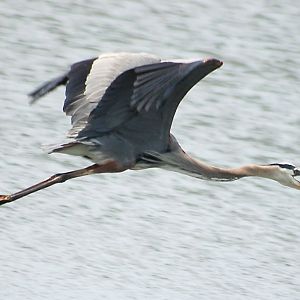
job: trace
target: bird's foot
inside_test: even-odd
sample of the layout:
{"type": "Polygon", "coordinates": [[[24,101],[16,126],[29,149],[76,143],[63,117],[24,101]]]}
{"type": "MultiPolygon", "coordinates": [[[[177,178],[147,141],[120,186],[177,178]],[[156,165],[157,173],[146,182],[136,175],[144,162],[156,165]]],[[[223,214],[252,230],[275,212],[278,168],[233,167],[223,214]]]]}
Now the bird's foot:
{"type": "Polygon", "coordinates": [[[0,195],[0,205],[2,205],[6,203],[10,202],[10,195],[0,195]]]}

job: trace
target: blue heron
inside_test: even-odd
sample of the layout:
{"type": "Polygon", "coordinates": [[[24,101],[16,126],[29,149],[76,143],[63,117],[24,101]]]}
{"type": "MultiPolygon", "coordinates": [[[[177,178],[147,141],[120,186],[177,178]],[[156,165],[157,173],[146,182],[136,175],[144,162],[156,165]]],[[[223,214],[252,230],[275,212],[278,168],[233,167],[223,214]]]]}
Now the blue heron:
{"type": "Polygon", "coordinates": [[[13,194],[0,196],[0,204],[11,202],[32,193],[58,183],[61,183],[76,177],[99,173],[120,172],[130,169],[137,170],[156,167],[186,174],[201,179],[217,181],[231,181],[250,176],[257,176],[275,180],[282,184],[300,190],[300,183],[296,178],[300,173],[300,169],[290,164],[282,164],[278,163],[263,165],[252,164],[236,168],[222,168],[209,165],[193,158],[185,153],[170,130],[177,107],[188,91],[199,81],[216,69],[222,66],[222,62],[214,58],[186,60],[163,60],[153,55],[142,53],[109,53],[73,64],[67,72],[58,77],[46,82],[29,94],[33,102],[59,86],[66,85],[66,95],[63,110],[71,119],[72,127],[67,135],[68,140],[49,149],[49,153],[62,153],[84,157],[93,162],[92,166],[69,172],[56,174],[41,182],[13,194]]]}

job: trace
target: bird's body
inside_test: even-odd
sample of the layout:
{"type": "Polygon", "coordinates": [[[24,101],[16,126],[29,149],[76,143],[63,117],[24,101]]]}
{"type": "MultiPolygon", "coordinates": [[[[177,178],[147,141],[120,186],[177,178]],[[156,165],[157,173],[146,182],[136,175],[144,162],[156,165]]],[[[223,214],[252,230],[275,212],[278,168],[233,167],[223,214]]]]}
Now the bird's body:
{"type": "Polygon", "coordinates": [[[125,169],[131,168],[137,169],[155,164],[143,159],[143,155],[149,152],[162,154],[169,152],[170,148],[180,148],[175,138],[170,134],[171,124],[177,107],[182,98],[195,83],[222,64],[219,60],[212,59],[205,61],[198,60],[182,61],[161,61],[157,56],[141,53],[114,53],[102,55],[93,59],[83,61],[72,65],[70,71],[59,77],[46,83],[31,94],[34,99],[38,98],[57,85],[66,84],[66,99],[63,108],[66,114],[71,116],[72,128],[68,134],[69,141],[50,148],[50,152],[57,152],[83,156],[100,165],[105,161],[112,160],[125,169]]]}
{"type": "Polygon", "coordinates": [[[142,53],[110,53],[73,64],[68,72],[43,84],[30,94],[33,102],[62,84],[66,86],[66,97],[63,109],[66,114],[71,117],[72,127],[67,136],[67,140],[50,148],[50,153],[54,152],[82,156],[92,161],[94,165],[80,170],[54,175],[48,179],[33,186],[14,194],[0,196],[0,205],[14,200],[59,182],[63,182],[69,179],[94,173],[113,172],[119,172],[129,169],[138,170],[152,167],[156,167],[179,172],[203,179],[219,181],[231,181],[247,176],[258,176],[276,180],[285,185],[295,188],[300,189],[300,183],[294,177],[300,175],[300,170],[291,165],[274,164],[270,165],[251,165],[238,168],[226,169],[211,166],[192,158],[184,152],[174,136],[170,132],[172,123],[177,107],[185,95],[194,85],[208,74],[221,66],[222,62],[216,59],[172,60],[163,60],[153,55],[142,53]]]}

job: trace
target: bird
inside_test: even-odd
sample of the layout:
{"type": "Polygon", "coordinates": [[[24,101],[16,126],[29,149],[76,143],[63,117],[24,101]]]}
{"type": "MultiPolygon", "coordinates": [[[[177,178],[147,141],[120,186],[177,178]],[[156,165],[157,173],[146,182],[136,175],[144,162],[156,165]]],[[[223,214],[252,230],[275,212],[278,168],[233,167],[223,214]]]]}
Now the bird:
{"type": "Polygon", "coordinates": [[[295,177],[300,176],[300,169],[291,164],[285,163],[276,163],[260,165],[252,164],[234,168],[223,168],[210,165],[187,154],[182,148],[175,137],[170,131],[174,116],[178,106],[189,90],[202,79],[215,70],[221,67],[223,62],[215,58],[175,59],[164,60],[154,54],[121,52],[119,53],[105,53],[93,58],[74,63],[65,73],[46,82],[29,94],[32,103],[61,85],[66,87],[63,109],[67,116],[71,116],[71,128],[68,132],[66,140],[57,145],[49,146],[48,153],[60,153],[83,157],[90,160],[93,164],[85,168],[63,173],[54,174],[47,179],[18,192],[6,195],[0,195],[0,205],[11,202],[42,189],[77,177],[100,173],[109,173],[122,172],[126,170],[141,170],[151,168],[159,168],[177,172],[201,179],[215,181],[233,181],[244,177],[255,176],[274,180],[285,186],[300,190],[300,181],[295,177]]]}

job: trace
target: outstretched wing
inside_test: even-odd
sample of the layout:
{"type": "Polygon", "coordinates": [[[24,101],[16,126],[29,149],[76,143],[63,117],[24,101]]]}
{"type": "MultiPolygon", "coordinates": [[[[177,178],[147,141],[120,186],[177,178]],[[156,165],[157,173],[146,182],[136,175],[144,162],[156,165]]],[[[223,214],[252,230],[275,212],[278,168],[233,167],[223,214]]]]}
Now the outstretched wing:
{"type": "Polygon", "coordinates": [[[181,65],[169,62],[151,64],[131,69],[123,73],[114,80],[106,91],[98,105],[91,113],[86,127],[80,132],[79,136],[97,136],[118,128],[121,124],[122,125],[127,121],[138,115],[144,116],[148,113],[159,110],[165,100],[165,95],[173,87],[180,75],[179,69],[181,65]]]}
{"type": "Polygon", "coordinates": [[[66,97],[63,110],[67,115],[71,116],[72,128],[69,132],[69,137],[76,137],[80,131],[84,129],[88,122],[91,113],[102,101],[104,95],[111,84],[119,75],[134,67],[159,62],[159,58],[149,54],[139,53],[112,53],[102,55],[97,58],[89,62],[88,69],[86,62],[80,62],[72,66],[68,76],[69,79],[66,88],[66,97]]]}
{"type": "Polygon", "coordinates": [[[114,131],[126,138],[133,141],[135,146],[140,145],[155,147],[155,142],[160,147],[167,144],[169,137],[169,132],[173,118],[179,103],[192,86],[212,71],[221,66],[221,62],[215,59],[184,61],[163,61],[152,55],[140,53],[114,53],[102,55],[98,57],[73,64],[68,72],[47,82],[30,94],[34,100],[44,95],[60,85],[66,84],[66,97],[63,109],[67,115],[71,116],[72,128],[67,136],[79,139],[97,137],[114,131]]]}
{"type": "Polygon", "coordinates": [[[212,71],[221,66],[221,62],[215,59],[210,59],[206,60],[196,60],[189,62],[170,61],[157,63],[136,67],[124,72],[115,79],[106,90],[101,100],[95,108],[91,112],[86,125],[78,134],[77,139],[96,137],[113,131],[134,142],[135,147],[138,145],[147,145],[159,149],[164,147],[168,143],[170,127],[175,113],[179,103],[192,86],[212,71]]]}
{"type": "Polygon", "coordinates": [[[86,60],[73,64],[67,72],[60,76],[46,82],[29,94],[32,103],[61,85],[66,85],[66,96],[63,109],[66,114],[71,117],[72,128],[69,132],[68,137],[76,137],[79,132],[86,126],[90,114],[97,106],[107,89],[111,84],[119,75],[128,70],[137,66],[160,62],[160,58],[146,53],[107,53],[95,58],[86,60]]]}

